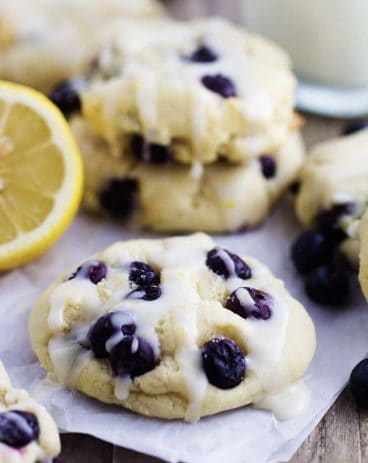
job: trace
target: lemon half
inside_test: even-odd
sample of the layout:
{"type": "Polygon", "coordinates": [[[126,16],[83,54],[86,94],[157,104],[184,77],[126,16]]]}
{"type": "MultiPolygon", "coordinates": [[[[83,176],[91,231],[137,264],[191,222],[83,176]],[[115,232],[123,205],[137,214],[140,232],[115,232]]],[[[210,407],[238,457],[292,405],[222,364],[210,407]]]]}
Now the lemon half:
{"type": "Polygon", "coordinates": [[[68,124],[58,109],[44,96],[36,91],[20,85],[0,81],[0,270],[11,269],[37,257],[50,247],[60,236],[71,222],[80,204],[83,184],[83,174],[81,157],[68,124]]]}

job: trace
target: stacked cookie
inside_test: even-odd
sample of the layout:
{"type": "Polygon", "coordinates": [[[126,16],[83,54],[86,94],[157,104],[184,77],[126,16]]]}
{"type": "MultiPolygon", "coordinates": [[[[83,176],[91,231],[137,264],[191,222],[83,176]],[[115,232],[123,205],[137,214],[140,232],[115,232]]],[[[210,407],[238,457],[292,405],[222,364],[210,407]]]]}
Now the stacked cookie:
{"type": "Polygon", "coordinates": [[[52,419],[44,408],[31,399],[26,391],[13,388],[4,368],[0,360],[0,459],[1,463],[39,463],[56,461],[51,459],[57,456],[60,451],[60,444],[59,435],[55,424],[52,419]]]}
{"type": "Polygon", "coordinates": [[[57,82],[78,75],[86,69],[99,47],[99,35],[110,22],[117,17],[126,16],[151,16],[161,14],[162,10],[154,0],[82,0],[76,1],[72,0],[0,0],[0,78],[19,82],[36,88],[47,93],[57,82]]]}
{"type": "Polygon", "coordinates": [[[227,232],[254,226],[264,219],[277,199],[295,178],[304,158],[303,146],[298,131],[299,121],[293,112],[295,83],[286,55],[275,46],[220,19],[211,19],[184,23],[166,19],[141,21],[121,20],[110,26],[99,54],[88,74],[76,83],[63,84],[55,89],[52,98],[67,115],[74,114],[71,124],[84,158],[86,177],[84,204],[87,208],[108,214],[125,221],[158,231],[181,231],[202,230],[216,232],[227,232]]]}

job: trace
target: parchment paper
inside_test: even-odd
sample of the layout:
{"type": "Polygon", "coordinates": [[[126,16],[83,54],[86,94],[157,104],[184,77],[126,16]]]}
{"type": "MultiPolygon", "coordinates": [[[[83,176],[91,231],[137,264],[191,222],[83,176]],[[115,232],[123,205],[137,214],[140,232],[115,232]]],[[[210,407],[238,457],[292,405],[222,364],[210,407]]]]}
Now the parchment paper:
{"type": "Polygon", "coordinates": [[[285,202],[260,229],[246,233],[215,237],[218,243],[240,254],[247,254],[257,257],[270,267],[276,275],[284,279],[290,292],[303,302],[312,316],[317,327],[318,347],[312,366],[305,377],[311,392],[311,402],[308,411],[304,415],[292,420],[280,422],[268,412],[256,410],[248,407],[206,418],[195,424],[162,421],[138,416],[117,407],[106,406],[77,393],[64,390],[44,379],[44,375],[30,349],[27,332],[27,320],[30,308],[39,294],[59,273],[76,264],[91,254],[117,240],[146,235],[124,231],[119,225],[105,224],[82,214],[78,216],[69,230],[55,246],[39,260],[19,270],[8,273],[0,277],[1,304],[0,309],[0,353],[15,386],[27,388],[48,407],[62,431],[87,433],[115,444],[159,457],[170,462],[201,463],[255,463],[287,461],[313,429],[332,403],[348,379],[351,369],[368,352],[368,311],[358,287],[354,288],[355,298],[346,309],[328,309],[319,307],[306,298],[299,279],[289,259],[290,243],[299,231],[291,211],[291,205],[285,202]]]}

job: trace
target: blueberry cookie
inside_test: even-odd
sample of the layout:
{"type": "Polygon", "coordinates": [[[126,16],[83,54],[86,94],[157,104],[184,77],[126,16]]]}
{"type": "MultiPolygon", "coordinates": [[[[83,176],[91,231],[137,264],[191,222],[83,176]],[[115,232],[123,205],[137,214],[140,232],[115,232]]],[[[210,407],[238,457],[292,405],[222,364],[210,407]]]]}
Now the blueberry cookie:
{"type": "Polygon", "coordinates": [[[0,363],[0,459],[1,463],[43,463],[55,461],[51,459],[60,453],[60,443],[58,431],[55,424],[44,407],[38,404],[32,399],[31,399],[26,391],[12,388],[10,381],[1,362],[0,363]]]}
{"type": "Polygon", "coordinates": [[[116,243],[63,275],[47,289],[32,312],[29,325],[32,346],[42,365],[56,381],[66,387],[78,390],[103,402],[120,405],[143,415],[192,421],[204,416],[250,404],[271,409],[282,415],[286,406],[300,407],[305,397],[300,379],[311,362],[315,349],[315,333],[313,324],[306,311],[286,290],[282,282],[274,277],[269,270],[253,258],[239,256],[216,245],[208,235],[198,234],[192,236],[153,240],[140,240],[116,243]]]}
{"type": "Polygon", "coordinates": [[[366,212],[363,217],[359,225],[358,235],[359,239],[360,246],[359,253],[359,278],[361,287],[366,298],[368,299],[368,212],[366,212]]]}
{"type": "Polygon", "coordinates": [[[108,145],[105,141],[91,133],[86,123],[80,117],[74,117],[71,124],[82,154],[85,171],[85,187],[83,203],[86,208],[121,220],[133,225],[158,231],[193,231],[228,232],[255,226],[265,218],[279,197],[294,179],[304,160],[304,147],[298,132],[290,133],[283,146],[272,153],[267,153],[249,160],[246,164],[235,165],[228,162],[219,162],[201,167],[177,164],[169,160],[170,155],[167,149],[158,145],[145,145],[142,138],[138,136],[132,140],[130,152],[123,156],[112,156],[108,145]],[[146,157],[148,161],[144,161],[141,157],[146,157]]]}
{"type": "Polygon", "coordinates": [[[368,158],[367,154],[368,140],[368,130],[362,130],[358,132],[319,144],[312,149],[300,174],[300,182],[295,204],[297,217],[305,228],[317,228],[327,233],[340,234],[340,239],[349,238],[343,242],[343,249],[353,261],[357,261],[358,247],[356,237],[357,225],[368,204],[368,158]]]}
{"type": "Polygon", "coordinates": [[[29,85],[46,92],[60,80],[67,79],[84,71],[99,47],[98,38],[102,29],[118,16],[139,16],[156,15],[161,11],[157,3],[152,0],[47,0],[0,0],[0,78],[15,81],[29,85]]]}
{"type": "MultiPolygon", "coordinates": [[[[142,21],[123,20],[116,23],[109,29],[99,54],[79,90],[82,116],[93,132],[107,142],[112,155],[121,155],[138,138],[143,144],[165,150],[174,161],[186,164],[200,163],[207,164],[220,160],[227,160],[234,163],[248,163],[256,156],[277,151],[298,123],[293,112],[295,79],[290,69],[288,57],[276,46],[221,19],[210,19],[184,23],[166,19],[142,21]]],[[[144,150],[141,155],[146,158],[151,155],[144,150]]]]}

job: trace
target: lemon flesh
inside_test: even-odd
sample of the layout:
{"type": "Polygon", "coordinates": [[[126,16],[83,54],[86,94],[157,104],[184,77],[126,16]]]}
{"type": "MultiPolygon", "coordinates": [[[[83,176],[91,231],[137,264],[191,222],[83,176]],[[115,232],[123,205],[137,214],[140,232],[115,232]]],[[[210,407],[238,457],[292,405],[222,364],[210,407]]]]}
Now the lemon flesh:
{"type": "Polygon", "coordinates": [[[19,85],[0,81],[0,270],[14,268],[40,255],[60,237],[72,220],[79,206],[82,192],[83,180],[81,157],[69,127],[61,113],[47,98],[35,91],[19,85]]]}

